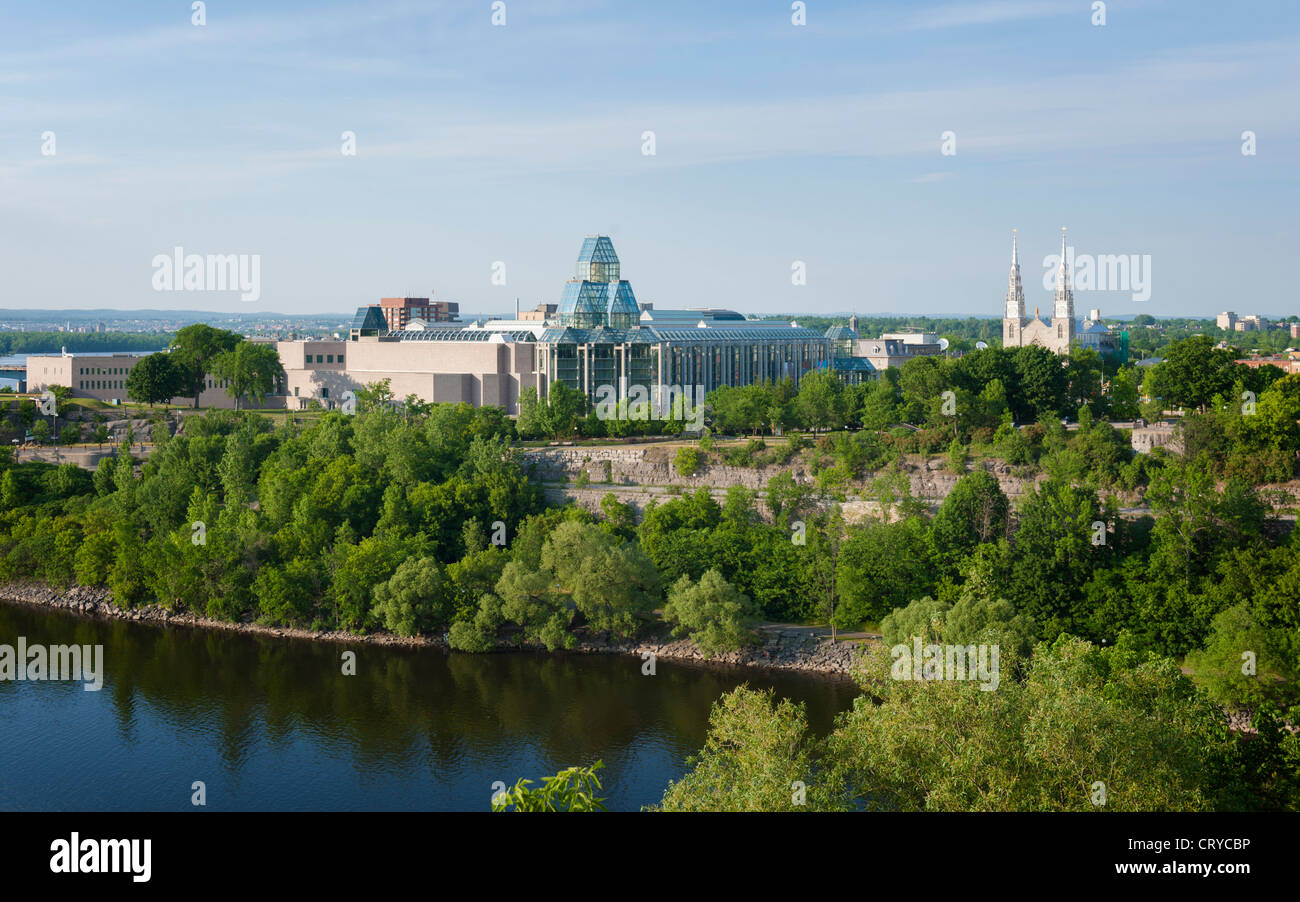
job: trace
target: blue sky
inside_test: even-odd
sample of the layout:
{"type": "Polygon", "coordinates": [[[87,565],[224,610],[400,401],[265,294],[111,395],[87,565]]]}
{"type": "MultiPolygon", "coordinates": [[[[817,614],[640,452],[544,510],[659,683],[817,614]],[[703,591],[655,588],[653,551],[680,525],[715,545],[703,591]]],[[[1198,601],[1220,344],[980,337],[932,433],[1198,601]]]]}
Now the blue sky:
{"type": "Polygon", "coordinates": [[[412,293],[461,302],[462,310],[502,312],[558,299],[585,234],[610,234],[638,297],[665,307],[720,305],[751,312],[1000,314],[1013,226],[1018,230],[1028,306],[1051,307],[1042,267],[1066,225],[1077,254],[1150,254],[1152,293],[1144,304],[1124,292],[1077,292],[1076,307],[1112,314],[1211,315],[1222,309],[1278,315],[1300,312],[1293,273],[1300,230],[1300,14],[1293,0],[1233,3],[1145,0],[1107,2],[1105,26],[1092,25],[1091,0],[848,3],[807,0],[806,26],[792,25],[791,2],[506,0],[506,25],[492,26],[492,2],[207,2],[205,27],[192,26],[189,1],[0,3],[0,307],[111,307],[294,312],[348,311],[382,296],[412,293]],[[153,292],[151,259],[179,245],[189,253],[261,255],[261,299],[242,303],[235,292],[153,292]],[[792,262],[806,263],[807,285],[791,285],[792,262]],[[342,132],[356,133],[357,155],[341,154],[342,132]],[[1241,134],[1256,133],[1257,155],[1243,156],[1241,134]],[[55,132],[56,155],[41,155],[43,132],[55,132]],[[956,155],[941,154],[943,132],[956,133],[956,155]],[[642,154],[642,132],[655,132],[655,156],[642,154]],[[491,283],[493,262],[505,262],[506,285],[491,283]]]}

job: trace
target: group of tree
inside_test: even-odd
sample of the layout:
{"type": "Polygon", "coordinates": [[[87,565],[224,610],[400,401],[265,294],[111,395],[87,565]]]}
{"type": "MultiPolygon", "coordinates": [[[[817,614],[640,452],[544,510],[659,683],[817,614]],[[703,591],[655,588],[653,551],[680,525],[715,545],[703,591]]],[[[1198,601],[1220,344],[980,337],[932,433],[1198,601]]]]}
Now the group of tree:
{"type": "Polygon", "coordinates": [[[870,655],[859,677],[864,694],[824,738],[812,734],[803,706],[743,686],[715,704],[705,745],[690,761],[690,771],[669,786],[658,809],[666,811],[1180,811],[1300,809],[1300,736],[1283,729],[1274,710],[1262,707],[1255,715],[1256,735],[1247,739],[1230,731],[1223,711],[1185,677],[1173,660],[1133,649],[1126,641],[1108,649],[1065,636],[1055,643],[1040,643],[1016,673],[988,692],[977,681],[892,679],[890,653],[881,648],[870,655]]]}
{"type": "Polygon", "coordinates": [[[151,351],[167,347],[171,336],[168,332],[92,332],[82,333],[31,331],[2,331],[0,335],[0,356],[23,354],[36,354],[59,353],[62,349],[72,353],[98,353],[132,351],[151,351]]]}
{"type": "Polygon", "coordinates": [[[249,398],[256,405],[273,392],[284,371],[274,345],[246,340],[236,333],[202,324],[194,324],[180,329],[175,335],[168,350],[146,356],[134,366],[126,381],[128,396],[133,400],[147,404],[166,403],[177,397],[191,398],[196,409],[210,377],[222,384],[238,408],[242,398],[249,398]]]}

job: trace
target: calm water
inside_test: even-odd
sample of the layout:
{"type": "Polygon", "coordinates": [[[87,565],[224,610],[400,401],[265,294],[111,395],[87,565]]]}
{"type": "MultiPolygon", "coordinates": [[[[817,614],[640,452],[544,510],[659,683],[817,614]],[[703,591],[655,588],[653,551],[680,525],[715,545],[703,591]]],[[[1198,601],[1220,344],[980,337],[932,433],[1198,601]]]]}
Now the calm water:
{"type": "Polygon", "coordinates": [[[600,775],[611,810],[631,810],[659,801],[668,781],[683,773],[685,758],[702,746],[710,706],[724,692],[743,682],[807,703],[810,722],[822,734],[856,694],[851,684],[810,677],[700,668],[660,661],[656,677],[641,676],[639,658],[631,656],[554,656],[524,653],[477,656],[357,645],[357,675],[341,675],[343,646],[81,618],[69,614],[0,603],[0,643],[104,645],[104,689],[87,693],[79,682],[0,682],[0,810],[180,810],[190,808],[191,783],[206,782],[208,810],[487,810],[494,781],[536,780],[567,766],[605,760],[600,775]]]}

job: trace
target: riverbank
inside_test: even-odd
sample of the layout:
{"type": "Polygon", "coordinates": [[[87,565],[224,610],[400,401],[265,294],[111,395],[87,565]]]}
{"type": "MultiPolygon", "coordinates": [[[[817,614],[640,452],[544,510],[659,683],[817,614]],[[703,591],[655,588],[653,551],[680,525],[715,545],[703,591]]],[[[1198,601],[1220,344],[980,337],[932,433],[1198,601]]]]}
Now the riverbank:
{"type": "MultiPolygon", "coordinates": [[[[700,664],[803,672],[848,679],[863,646],[857,641],[832,642],[813,636],[809,631],[779,626],[759,628],[762,644],[739,651],[711,656],[703,655],[691,640],[671,638],[663,624],[658,635],[627,643],[600,636],[581,636],[577,645],[565,654],[623,654],[700,664]]],[[[223,630],[265,636],[347,644],[365,643],[388,646],[449,648],[444,637],[403,637],[389,633],[357,634],[344,631],[319,631],[216,620],[190,612],[176,612],[154,603],[125,610],[115,605],[107,588],[79,586],[63,589],[36,581],[0,582],[0,601],[67,611],[79,615],[144,623],[223,630]]],[[[496,651],[542,650],[535,643],[500,641],[496,651]]]]}

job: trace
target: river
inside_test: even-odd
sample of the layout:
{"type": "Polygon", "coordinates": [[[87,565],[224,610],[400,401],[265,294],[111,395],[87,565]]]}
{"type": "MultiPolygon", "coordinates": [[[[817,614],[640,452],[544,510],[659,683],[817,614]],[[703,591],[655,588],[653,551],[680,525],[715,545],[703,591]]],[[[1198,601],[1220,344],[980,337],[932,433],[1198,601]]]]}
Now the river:
{"type": "Polygon", "coordinates": [[[743,682],[807,704],[810,723],[820,735],[828,731],[835,714],[851,705],[856,689],[845,681],[753,669],[703,667],[658,660],[655,676],[642,676],[640,658],[622,655],[466,654],[366,644],[347,646],[239,633],[88,618],[60,611],[0,603],[0,643],[104,645],[103,690],[85,691],[81,682],[0,681],[0,810],[190,810],[193,782],[205,783],[207,810],[488,810],[493,783],[551,775],[566,766],[605,761],[599,774],[610,810],[634,810],[659,801],[668,782],[684,773],[686,758],[703,745],[710,706],[720,695],[743,682]],[[342,675],[343,651],[356,652],[356,675],[342,675]]]}

